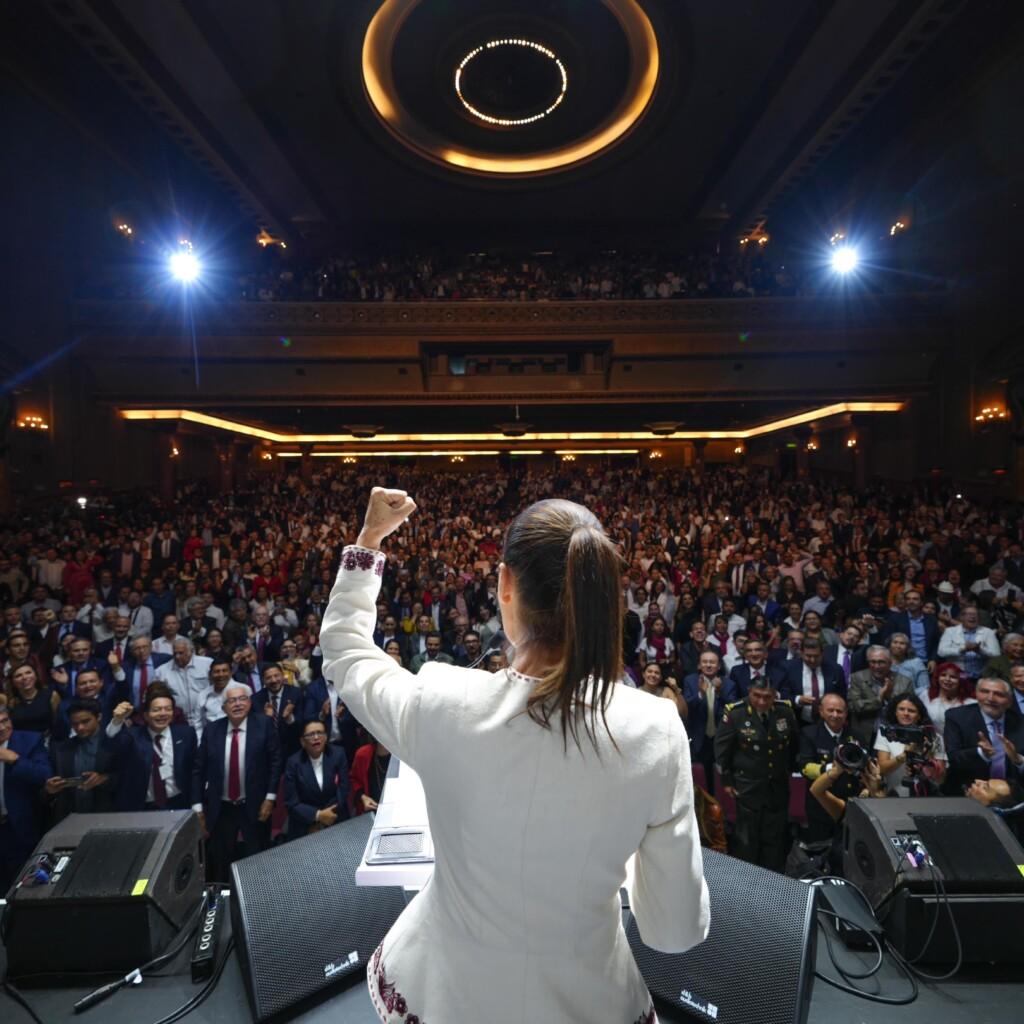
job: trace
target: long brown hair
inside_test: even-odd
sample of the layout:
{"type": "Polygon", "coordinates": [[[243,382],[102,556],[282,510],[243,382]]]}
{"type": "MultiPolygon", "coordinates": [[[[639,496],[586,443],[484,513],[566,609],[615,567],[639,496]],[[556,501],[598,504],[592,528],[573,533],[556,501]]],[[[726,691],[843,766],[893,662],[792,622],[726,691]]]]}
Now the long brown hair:
{"type": "Polygon", "coordinates": [[[579,724],[596,747],[597,713],[607,730],[606,709],[613,685],[622,677],[622,630],[623,616],[620,583],[624,563],[595,516],[582,506],[563,499],[539,501],[522,512],[509,527],[502,556],[506,566],[514,572],[519,600],[519,615],[524,635],[516,639],[521,645],[561,652],[557,664],[539,679],[528,699],[526,713],[536,722],[549,730],[552,717],[559,713],[564,744],[570,734],[579,748],[579,724]],[[587,694],[592,679],[595,689],[595,702],[587,704],[587,694]]]}

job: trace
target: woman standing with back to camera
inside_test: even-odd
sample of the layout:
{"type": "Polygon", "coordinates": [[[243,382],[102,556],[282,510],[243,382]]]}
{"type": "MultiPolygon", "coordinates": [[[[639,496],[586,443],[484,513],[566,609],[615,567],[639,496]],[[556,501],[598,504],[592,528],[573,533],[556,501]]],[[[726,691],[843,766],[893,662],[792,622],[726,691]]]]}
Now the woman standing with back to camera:
{"type": "Polygon", "coordinates": [[[621,560],[595,517],[581,506],[562,500],[541,501],[522,512],[508,530],[497,590],[504,630],[514,645],[513,667],[494,674],[430,662],[414,677],[372,642],[384,556],[378,545],[416,510],[406,492],[373,488],[358,545],[346,547],[321,632],[325,674],[359,722],[422,777],[436,858],[432,879],[404,911],[371,959],[367,979],[375,1009],[386,1024],[464,1024],[485,1020],[503,1024],[655,1024],[656,1014],[621,925],[619,890],[625,881],[643,941],[659,951],[681,952],[704,940],[709,928],[709,899],[703,876],[687,742],[675,705],[621,685],[621,560]],[[636,854],[628,880],[626,862],[636,854]]]}

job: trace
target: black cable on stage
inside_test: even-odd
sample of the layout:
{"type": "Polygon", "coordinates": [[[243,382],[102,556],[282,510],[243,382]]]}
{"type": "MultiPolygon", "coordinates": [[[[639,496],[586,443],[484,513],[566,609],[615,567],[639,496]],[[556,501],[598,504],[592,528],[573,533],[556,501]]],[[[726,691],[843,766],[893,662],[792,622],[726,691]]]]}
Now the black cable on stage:
{"type": "Polygon", "coordinates": [[[5,979],[3,982],[3,988],[10,998],[23,1008],[36,1024],[46,1024],[35,1011],[24,996],[13,983],[5,979]]]}
{"type": "MultiPolygon", "coordinates": [[[[866,972],[853,972],[839,964],[828,928],[823,933],[830,960],[844,982],[837,981],[815,969],[815,977],[837,989],[870,1001],[888,1005],[906,1005],[916,1000],[919,990],[915,976],[899,957],[894,955],[894,961],[911,986],[909,995],[898,997],[887,996],[868,992],[851,983],[855,980],[863,980],[876,975],[884,960],[884,948],[875,935],[868,934],[877,952],[877,962],[866,972]]],[[[808,883],[817,888],[821,882],[831,881],[850,886],[860,897],[873,918],[874,911],[866,894],[855,884],[838,876],[824,875],[808,883]]],[[[818,912],[842,922],[853,928],[859,928],[858,924],[843,917],[834,911],[820,907],[818,912]]]]}
{"type": "Polygon", "coordinates": [[[201,990],[183,1005],[157,1021],[153,1024],[173,1024],[199,1007],[209,996],[219,982],[223,972],[234,946],[234,939],[232,935],[226,942],[224,952],[219,964],[209,979],[201,990]]]}
{"type": "Polygon", "coordinates": [[[936,911],[930,932],[923,947],[915,957],[904,959],[898,952],[891,950],[895,958],[905,965],[908,970],[925,980],[932,981],[943,981],[952,978],[963,966],[963,946],[950,899],[944,883],[936,873],[934,865],[929,858],[927,861],[935,889],[936,897],[936,911]],[[921,959],[931,944],[944,906],[948,914],[957,948],[956,962],[951,970],[941,975],[930,974],[915,966],[921,959]]]}
{"type": "Polygon", "coordinates": [[[74,1014],[82,1013],[101,1002],[138,978],[159,969],[175,958],[194,935],[202,918],[203,912],[207,904],[208,891],[204,888],[201,900],[177,938],[167,950],[140,967],[93,991],[74,1004],[74,1014]]]}

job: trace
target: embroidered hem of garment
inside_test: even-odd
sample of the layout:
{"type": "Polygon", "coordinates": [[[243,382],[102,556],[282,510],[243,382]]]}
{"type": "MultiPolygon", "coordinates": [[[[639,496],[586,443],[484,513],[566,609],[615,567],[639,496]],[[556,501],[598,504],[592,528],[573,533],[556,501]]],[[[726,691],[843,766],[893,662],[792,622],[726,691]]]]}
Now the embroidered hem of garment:
{"type": "Polygon", "coordinates": [[[397,1014],[401,1024],[427,1024],[417,1015],[409,1011],[406,999],[398,992],[394,983],[387,981],[385,968],[382,962],[382,942],[373,954],[368,972],[368,987],[372,1003],[382,1021],[388,1021],[392,1013],[397,1014]]]}
{"type": "MultiPolygon", "coordinates": [[[[370,996],[375,1009],[383,1022],[388,1022],[393,1014],[397,1014],[401,1024],[426,1024],[425,1020],[409,1010],[407,1001],[397,989],[395,983],[387,980],[386,971],[382,961],[382,952],[383,942],[374,951],[367,973],[367,979],[370,996]]],[[[632,1024],[659,1024],[653,1001],[648,1010],[637,1018],[632,1024]]]]}
{"type": "Polygon", "coordinates": [[[347,545],[343,551],[341,562],[341,569],[348,571],[373,571],[378,577],[383,575],[385,556],[380,550],[369,549],[356,545],[347,545]]]}

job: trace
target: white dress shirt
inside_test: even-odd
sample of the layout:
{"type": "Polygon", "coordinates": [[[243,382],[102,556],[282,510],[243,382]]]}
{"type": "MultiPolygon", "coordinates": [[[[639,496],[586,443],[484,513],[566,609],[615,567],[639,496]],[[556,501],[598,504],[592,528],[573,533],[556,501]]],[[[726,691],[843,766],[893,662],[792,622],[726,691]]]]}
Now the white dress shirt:
{"type": "MultiPolygon", "coordinates": [[[[154,750],[160,755],[160,765],[159,772],[165,787],[167,798],[171,799],[178,795],[180,791],[176,784],[174,773],[174,746],[172,732],[168,727],[161,735],[163,739],[158,748],[156,741],[157,734],[151,729],[146,729],[154,745],[154,750]]],[[[149,803],[155,802],[155,796],[153,792],[152,773],[150,772],[146,798],[149,803]]]]}
{"type": "Polygon", "coordinates": [[[130,620],[129,637],[151,636],[153,625],[153,612],[147,607],[141,604],[134,609],[129,608],[126,614],[130,620]]]}
{"type": "Polygon", "coordinates": [[[197,733],[197,737],[201,738],[204,723],[203,712],[207,694],[211,688],[209,680],[209,669],[213,659],[194,654],[186,666],[179,666],[174,658],[162,664],[156,669],[153,678],[166,683],[174,694],[176,705],[181,709],[189,724],[197,733]]]}
{"type": "MultiPolygon", "coordinates": [[[[231,753],[233,738],[233,730],[237,727],[239,731],[238,740],[239,778],[241,798],[245,798],[246,765],[245,756],[248,719],[243,719],[236,727],[228,721],[224,747],[224,767],[222,800],[229,800],[229,792],[231,753]]],[[[265,800],[276,801],[276,793],[268,792],[265,796],[265,800]]],[[[201,810],[203,805],[197,805],[192,809],[201,810]]]]}
{"type": "Polygon", "coordinates": [[[316,758],[309,758],[309,762],[313,770],[318,786],[322,791],[324,787],[323,766],[323,756],[316,758]]]}
{"type": "Polygon", "coordinates": [[[173,643],[181,637],[177,635],[169,641],[162,635],[152,642],[152,652],[173,656],[173,643]]]}

